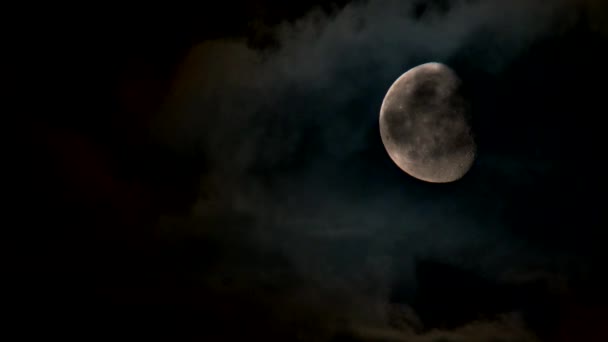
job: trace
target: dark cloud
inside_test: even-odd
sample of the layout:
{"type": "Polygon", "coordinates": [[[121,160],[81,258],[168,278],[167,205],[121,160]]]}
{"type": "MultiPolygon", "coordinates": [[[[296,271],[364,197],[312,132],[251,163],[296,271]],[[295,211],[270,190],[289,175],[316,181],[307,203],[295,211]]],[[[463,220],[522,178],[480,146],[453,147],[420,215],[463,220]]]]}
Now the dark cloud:
{"type": "MultiPolygon", "coordinates": [[[[532,292],[510,290],[530,284],[537,269],[569,274],[576,264],[568,253],[549,253],[530,240],[519,238],[508,213],[510,208],[520,209],[516,191],[535,183],[556,165],[554,159],[504,154],[492,139],[492,129],[480,132],[482,152],[475,166],[463,180],[440,188],[415,181],[397,169],[388,158],[379,139],[377,123],[381,100],[392,81],[409,68],[429,60],[450,63],[466,82],[488,88],[511,67],[539,41],[567,30],[575,24],[574,1],[503,1],[446,1],[381,1],[353,3],[330,15],[317,10],[293,22],[280,24],[271,31],[273,44],[263,50],[240,39],[207,40],[195,46],[183,61],[170,95],[155,122],[155,137],[180,153],[188,153],[204,161],[205,169],[200,176],[200,193],[189,215],[166,215],[159,226],[159,236],[175,254],[168,264],[184,266],[188,285],[194,283],[205,295],[195,305],[204,305],[229,322],[232,316],[220,310],[233,306],[239,321],[255,317],[258,325],[245,328],[263,336],[310,340],[351,339],[399,341],[484,341],[499,337],[506,341],[537,341],[525,302],[532,292]],[[445,269],[432,267],[430,279],[444,279],[420,302],[422,289],[427,289],[416,272],[425,259],[438,260],[489,279],[489,283],[479,281],[479,290],[492,300],[502,293],[517,299],[513,305],[501,303],[484,306],[470,290],[469,274],[459,285],[441,277],[445,269]],[[444,316],[423,310],[439,303],[455,304],[444,316]],[[460,312],[466,323],[454,318],[460,312]]],[[[494,107],[476,106],[478,126],[490,129],[494,107]]],[[[560,293],[570,291],[556,285],[559,275],[541,287],[560,293]]]]}
{"type": "Polygon", "coordinates": [[[402,331],[392,330],[384,331],[362,330],[357,332],[358,336],[364,340],[379,341],[400,341],[423,342],[434,342],[438,341],[453,342],[469,342],[498,340],[508,342],[532,342],[539,341],[538,337],[526,330],[523,321],[515,314],[506,314],[497,320],[472,322],[452,331],[435,330],[422,334],[405,333],[402,331]]]}

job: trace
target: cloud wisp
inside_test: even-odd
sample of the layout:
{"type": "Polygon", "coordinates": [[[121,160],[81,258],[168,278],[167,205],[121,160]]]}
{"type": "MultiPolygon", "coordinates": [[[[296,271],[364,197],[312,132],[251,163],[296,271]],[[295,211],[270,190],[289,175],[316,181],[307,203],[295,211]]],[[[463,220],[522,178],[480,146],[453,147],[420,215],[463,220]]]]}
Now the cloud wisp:
{"type": "MultiPolygon", "coordinates": [[[[201,194],[188,223],[170,228],[201,235],[211,234],[219,239],[243,239],[261,249],[276,250],[288,259],[291,271],[303,279],[300,290],[324,298],[337,291],[346,297],[340,311],[349,313],[339,321],[356,326],[355,333],[361,335],[385,334],[382,340],[433,341],[483,341],[493,336],[502,336],[504,341],[536,341],[512,315],[496,321],[472,323],[451,332],[435,331],[419,334],[409,323],[400,328],[388,328],[388,314],[393,306],[389,298],[397,274],[414,289],[413,269],[415,257],[431,257],[452,262],[494,277],[531,262],[544,263],[543,258],[520,242],[514,241],[502,226],[500,193],[486,195],[481,184],[470,183],[467,189],[457,185],[450,191],[428,195],[420,184],[398,177],[387,163],[372,167],[369,150],[378,143],[375,133],[380,103],[386,90],[399,75],[415,65],[429,61],[449,62],[455,60],[467,67],[497,74],[540,36],[571,20],[563,13],[570,1],[555,1],[551,7],[540,1],[455,1],[450,8],[438,9],[431,7],[416,15],[413,1],[373,1],[350,4],[331,16],[316,11],[294,22],[276,27],[277,48],[266,50],[253,49],[243,40],[209,40],[194,47],[183,63],[166,106],[157,123],[159,138],[176,148],[194,152],[206,160],[207,170],[201,177],[201,194]],[[485,250],[483,260],[469,256],[485,250]],[[491,200],[479,201],[480,196],[491,196],[491,200]]],[[[330,303],[319,299],[314,310],[329,310],[330,303]]]]}

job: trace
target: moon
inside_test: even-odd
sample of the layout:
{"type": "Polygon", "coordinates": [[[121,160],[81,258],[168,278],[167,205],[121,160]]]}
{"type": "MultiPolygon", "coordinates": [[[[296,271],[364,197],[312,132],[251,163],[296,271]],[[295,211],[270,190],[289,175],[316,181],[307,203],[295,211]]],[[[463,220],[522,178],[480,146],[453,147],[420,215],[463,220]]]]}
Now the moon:
{"type": "Polygon", "coordinates": [[[470,112],[468,103],[462,93],[462,82],[453,70],[444,64],[432,62],[420,65],[409,70],[399,77],[390,87],[382,103],[379,120],[381,139],[388,154],[398,167],[408,174],[420,180],[433,183],[446,183],[458,180],[468,172],[474,162],[477,148],[473,136],[470,124],[470,112]]]}

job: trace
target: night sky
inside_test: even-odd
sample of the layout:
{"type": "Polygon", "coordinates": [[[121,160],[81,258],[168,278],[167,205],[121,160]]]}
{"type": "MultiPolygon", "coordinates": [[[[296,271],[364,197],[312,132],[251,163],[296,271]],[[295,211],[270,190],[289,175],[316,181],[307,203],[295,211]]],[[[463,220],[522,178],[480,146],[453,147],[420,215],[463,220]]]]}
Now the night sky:
{"type": "Polygon", "coordinates": [[[601,0],[342,1],[338,2],[265,0],[161,5],[154,8],[111,7],[79,9],[79,14],[56,16],[32,38],[22,82],[35,87],[21,107],[27,114],[20,141],[27,179],[26,211],[15,234],[20,243],[9,249],[18,289],[12,296],[18,304],[12,315],[25,321],[20,333],[79,340],[254,341],[608,341],[608,248],[606,134],[608,62],[608,7],[601,0]],[[393,81],[409,68],[432,61],[448,64],[461,78],[470,106],[478,157],[469,172],[455,183],[428,184],[404,173],[390,159],[380,139],[378,117],[382,100],[393,81]]]}

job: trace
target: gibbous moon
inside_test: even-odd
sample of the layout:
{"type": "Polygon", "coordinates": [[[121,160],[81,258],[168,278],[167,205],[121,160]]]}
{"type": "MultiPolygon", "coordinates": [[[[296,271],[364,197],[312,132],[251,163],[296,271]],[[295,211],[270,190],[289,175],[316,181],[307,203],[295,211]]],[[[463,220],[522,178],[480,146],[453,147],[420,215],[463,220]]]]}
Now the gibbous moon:
{"type": "Polygon", "coordinates": [[[475,158],[476,148],[469,122],[469,105],[461,93],[461,82],[458,76],[446,65],[438,63],[428,63],[412,68],[397,79],[389,89],[382,103],[379,122],[381,139],[391,159],[404,171],[415,178],[432,183],[445,183],[455,181],[465,175],[472,165],[475,158]]]}

